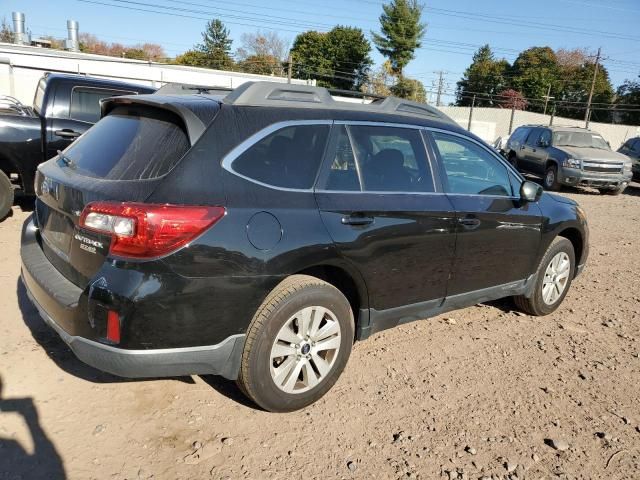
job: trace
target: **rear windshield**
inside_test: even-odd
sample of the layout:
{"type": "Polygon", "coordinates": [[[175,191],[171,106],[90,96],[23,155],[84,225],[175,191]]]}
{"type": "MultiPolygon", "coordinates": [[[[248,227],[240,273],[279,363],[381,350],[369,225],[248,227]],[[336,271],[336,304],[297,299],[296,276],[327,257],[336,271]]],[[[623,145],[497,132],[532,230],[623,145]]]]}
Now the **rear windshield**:
{"type": "Polygon", "coordinates": [[[178,117],[168,112],[151,108],[135,109],[128,107],[120,107],[101,120],[68,148],[63,154],[67,163],[80,174],[91,177],[113,180],[141,180],[159,177],[169,172],[189,149],[190,145],[188,137],[182,126],[178,117]]]}

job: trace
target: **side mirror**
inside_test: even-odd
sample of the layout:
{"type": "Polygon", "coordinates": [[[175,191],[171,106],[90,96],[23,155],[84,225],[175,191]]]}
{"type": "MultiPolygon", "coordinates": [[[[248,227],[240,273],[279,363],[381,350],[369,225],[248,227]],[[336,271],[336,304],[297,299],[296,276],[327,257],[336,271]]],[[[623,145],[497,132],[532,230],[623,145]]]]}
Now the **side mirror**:
{"type": "Polygon", "coordinates": [[[549,146],[549,142],[546,140],[541,140],[538,142],[538,146],[543,148],[547,148],[549,146]]]}
{"type": "Polygon", "coordinates": [[[520,191],[520,196],[522,201],[529,202],[537,202],[542,195],[543,191],[542,187],[536,183],[529,181],[524,181],[521,186],[520,191]]]}

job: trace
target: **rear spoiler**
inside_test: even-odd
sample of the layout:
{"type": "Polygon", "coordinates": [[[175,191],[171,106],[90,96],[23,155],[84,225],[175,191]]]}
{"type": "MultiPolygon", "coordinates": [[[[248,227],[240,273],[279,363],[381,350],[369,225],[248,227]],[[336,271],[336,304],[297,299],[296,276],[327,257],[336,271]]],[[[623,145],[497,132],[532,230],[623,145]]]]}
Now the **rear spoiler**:
{"type": "Polygon", "coordinates": [[[101,117],[107,116],[115,108],[119,106],[136,105],[147,106],[172,112],[183,121],[192,147],[202,135],[214,118],[220,107],[220,103],[212,99],[197,95],[185,96],[187,95],[175,96],[151,94],[149,95],[131,95],[108,98],[101,101],[101,117]]]}

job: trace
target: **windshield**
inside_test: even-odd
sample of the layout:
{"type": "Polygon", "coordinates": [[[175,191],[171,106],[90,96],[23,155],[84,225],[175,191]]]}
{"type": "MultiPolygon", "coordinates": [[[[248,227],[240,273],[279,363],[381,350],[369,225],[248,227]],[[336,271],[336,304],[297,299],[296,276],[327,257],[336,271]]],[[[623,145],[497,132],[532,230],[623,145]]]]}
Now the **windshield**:
{"type": "Polygon", "coordinates": [[[602,136],[598,134],[590,132],[565,131],[554,132],[553,139],[553,145],[557,147],[562,146],[577,147],[590,148],[594,148],[606,150],[610,150],[609,146],[602,136]]]}

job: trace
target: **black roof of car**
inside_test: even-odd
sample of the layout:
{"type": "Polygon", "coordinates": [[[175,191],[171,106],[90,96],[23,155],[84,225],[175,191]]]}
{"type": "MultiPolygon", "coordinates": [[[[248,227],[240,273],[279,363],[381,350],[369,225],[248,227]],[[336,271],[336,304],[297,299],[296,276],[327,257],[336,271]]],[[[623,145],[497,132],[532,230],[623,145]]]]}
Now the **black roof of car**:
{"type": "Polygon", "coordinates": [[[334,99],[326,88],[270,82],[247,82],[226,95],[194,94],[170,94],[128,95],[110,98],[102,101],[102,115],[106,115],[118,105],[135,104],[153,106],[171,111],[183,119],[193,143],[204,131],[221,105],[232,107],[257,107],[271,109],[274,113],[274,117],[281,117],[281,120],[293,120],[303,117],[308,119],[310,110],[317,112],[318,119],[326,119],[360,121],[371,121],[389,123],[404,123],[445,129],[470,134],[453,120],[430,105],[392,97],[377,99],[368,104],[339,101],[334,99]]]}

